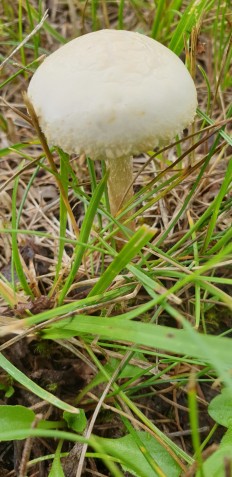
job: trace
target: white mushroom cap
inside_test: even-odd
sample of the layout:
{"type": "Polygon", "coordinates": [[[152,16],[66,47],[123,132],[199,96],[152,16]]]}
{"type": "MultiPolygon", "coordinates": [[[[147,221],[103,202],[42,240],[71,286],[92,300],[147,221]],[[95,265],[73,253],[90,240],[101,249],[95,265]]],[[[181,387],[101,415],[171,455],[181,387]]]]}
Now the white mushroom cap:
{"type": "Polygon", "coordinates": [[[49,143],[60,147],[68,153],[85,153],[93,159],[100,158],[111,158],[136,154],[155,147],[159,144],[169,141],[191,123],[195,114],[197,103],[196,90],[192,78],[182,62],[175,54],[158,42],[139,33],[117,30],[103,30],[87,34],[71,41],[49,56],[36,71],[29,85],[28,94],[38,116],[40,125],[49,143]]]}

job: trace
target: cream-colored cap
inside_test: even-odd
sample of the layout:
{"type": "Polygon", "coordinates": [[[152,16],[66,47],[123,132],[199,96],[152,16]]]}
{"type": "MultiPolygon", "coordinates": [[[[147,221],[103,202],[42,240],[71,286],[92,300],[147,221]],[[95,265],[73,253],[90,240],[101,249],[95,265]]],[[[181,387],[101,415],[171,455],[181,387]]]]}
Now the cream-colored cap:
{"type": "Polygon", "coordinates": [[[101,30],[74,39],[49,56],[39,67],[32,78],[28,90],[28,95],[38,116],[40,125],[49,143],[60,147],[68,153],[85,153],[93,159],[102,158],[111,158],[135,154],[154,148],[159,144],[169,141],[193,121],[197,105],[197,98],[195,85],[187,69],[180,59],[171,51],[158,42],[138,33],[119,30],[101,30]]]}

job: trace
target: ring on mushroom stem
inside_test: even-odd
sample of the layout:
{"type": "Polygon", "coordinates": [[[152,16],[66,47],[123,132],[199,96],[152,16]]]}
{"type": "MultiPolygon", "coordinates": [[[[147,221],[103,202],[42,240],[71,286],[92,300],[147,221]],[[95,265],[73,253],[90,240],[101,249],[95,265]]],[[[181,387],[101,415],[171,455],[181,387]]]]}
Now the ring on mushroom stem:
{"type": "MultiPolygon", "coordinates": [[[[50,55],[39,67],[32,78],[28,90],[28,96],[33,105],[39,120],[40,126],[50,144],[58,146],[68,153],[84,153],[93,159],[105,159],[109,170],[108,189],[111,212],[115,217],[133,195],[131,184],[133,176],[132,156],[169,141],[193,121],[197,105],[197,98],[195,85],[186,67],[174,53],[158,42],[139,33],[120,30],[100,30],[74,39],[50,55]]],[[[122,217],[121,222],[131,216],[130,212],[122,217]]],[[[132,220],[127,226],[133,230],[134,226],[132,220]]]]}

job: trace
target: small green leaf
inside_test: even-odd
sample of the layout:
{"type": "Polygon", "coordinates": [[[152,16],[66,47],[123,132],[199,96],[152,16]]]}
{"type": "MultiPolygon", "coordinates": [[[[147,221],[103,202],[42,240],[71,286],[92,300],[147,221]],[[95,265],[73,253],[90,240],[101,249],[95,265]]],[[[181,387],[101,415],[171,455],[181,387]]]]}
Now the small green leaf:
{"type": "Polygon", "coordinates": [[[60,460],[60,454],[62,446],[62,441],[60,441],[55,453],[55,455],[50,472],[49,473],[48,477],[65,477],[60,460]]]}
{"type": "Polygon", "coordinates": [[[226,427],[230,427],[232,424],[232,394],[231,389],[229,389],[225,388],[220,395],[216,396],[210,403],[208,409],[209,415],[218,423],[226,427]]]}
{"type": "Polygon", "coordinates": [[[78,433],[82,433],[86,427],[87,421],[85,414],[83,409],[80,409],[80,411],[78,415],[71,413],[67,411],[64,411],[63,416],[64,419],[67,423],[68,427],[78,433]]]}
{"type": "Polygon", "coordinates": [[[1,383],[0,384],[0,391],[3,391],[5,393],[5,397],[8,398],[9,398],[14,394],[14,390],[13,386],[1,383]]]}

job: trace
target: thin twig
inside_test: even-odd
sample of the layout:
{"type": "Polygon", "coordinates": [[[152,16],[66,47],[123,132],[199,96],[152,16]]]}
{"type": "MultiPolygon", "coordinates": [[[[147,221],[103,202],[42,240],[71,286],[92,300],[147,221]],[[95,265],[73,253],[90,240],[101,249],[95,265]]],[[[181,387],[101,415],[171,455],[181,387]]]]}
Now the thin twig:
{"type": "Polygon", "coordinates": [[[223,57],[221,64],[221,67],[217,81],[215,92],[212,105],[212,110],[213,112],[214,108],[216,102],[217,96],[219,89],[220,83],[222,79],[223,74],[225,65],[228,58],[229,53],[232,45],[232,33],[230,36],[229,42],[225,51],[223,57]]]}
{"type": "Polygon", "coordinates": [[[48,146],[45,136],[40,127],[38,118],[35,111],[33,106],[28,97],[26,93],[24,93],[23,98],[31,118],[32,122],[40,141],[48,161],[57,183],[64,203],[70,218],[72,225],[74,231],[77,238],[79,237],[79,229],[77,223],[70,205],[65,191],[62,183],[58,175],[58,171],[52,155],[48,146]]]}
{"type": "Polygon", "coordinates": [[[1,101],[8,107],[18,116],[20,117],[28,123],[32,125],[33,124],[31,118],[29,116],[22,112],[17,108],[16,108],[6,101],[5,98],[1,97],[1,101]]]}
{"type": "MultiPolygon", "coordinates": [[[[27,471],[26,471],[30,455],[34,439],[31,437],[30,437],[26,439],[22,455],[20,465],[18,476],[19,477],[25,477],[27,473],[27,471]]],[[[40,415],[36,415],[31,427],[33,429],[35,429],[37,426],[40,419],[41,421],[42,416],[40,415]]]]}
{"type": "MultiPolygon", "coordinates": [[[[177,163],[181,162],[186,155],[201,144],[207,140],[219,130],[223,126],[231,122],[231,118],[224,120],[209,126],[208,126],[200,131],[195,132],[187,137],[174,142],[160,149],[153,154],[143,165],[133,179],[133,180],[129,185],[122,198],[119,208],[120,211],[123,202],[129,190],[134,184],[136,180],[139,176],[150,163],[154,160],[156,156],[187,140],[195,136],[200,134],[200,133],[209,131],[212,129],[217,128],[212,131],[196,143],[187,151],[182,155],[173,163],[160,173],[162,175],[174,167],[177,163]]],[[[127,206],[130,202],[132,201],[128,201],[127,206]]]]}
{"type": "MultiPolygon", "coordinates": [[[[113,383],[115,381],[121,370],[128,358],[127,354],[126,354],[112,375],[104,390],[100,399],[99,400],[95,409],[87,430],[86,435],[85,434],[86,439],[89,439],[92,433],[93,428],[98,415],[109,390],[113,383]]],[[[76,474],[76,477],[81,477],[85,458],[85,456],[88,446],[88,444],[84,444],[82,448],[81,454],[76,474]]]]}

